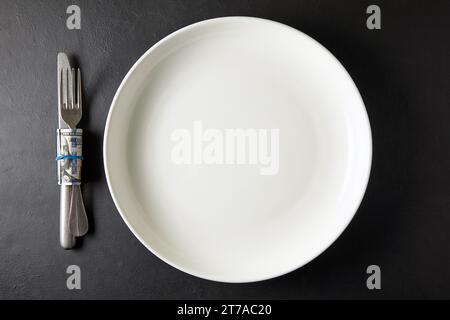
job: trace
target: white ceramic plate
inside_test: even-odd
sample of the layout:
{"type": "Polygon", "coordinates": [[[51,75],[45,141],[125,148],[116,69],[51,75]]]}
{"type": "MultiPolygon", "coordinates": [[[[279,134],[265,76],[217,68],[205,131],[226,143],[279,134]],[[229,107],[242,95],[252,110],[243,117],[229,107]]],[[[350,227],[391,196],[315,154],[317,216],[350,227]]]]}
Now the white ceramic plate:
{"type": "Polygon", "coordinates": [[[114,201],[122,217],[135,236],[153,253],[174,267],[202,278],[226,282],[248,282],[272,278],[300,267],[316,257],[335,241],[353,217],[365,192],[371,165],[371,131],[364,104],[354,83],[344,68],[329,51],[305,34],[282,24],[267,20],[244,17],[229,17],[204,21],[188,26],[164,38],[144,54],[129,71],[115,95],[107,120],[104,143],[104,161],[107,180],[114,201]]]}

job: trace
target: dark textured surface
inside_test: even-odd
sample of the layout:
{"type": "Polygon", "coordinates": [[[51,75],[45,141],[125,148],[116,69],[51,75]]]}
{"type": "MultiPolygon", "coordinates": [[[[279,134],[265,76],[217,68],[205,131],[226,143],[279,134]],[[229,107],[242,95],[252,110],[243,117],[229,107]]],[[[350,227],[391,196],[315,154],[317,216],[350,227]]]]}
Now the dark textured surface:
{"type": "Polygon", "coordinates": [[[1,0],[0,5],[0,299],[149,298],[450,298],[450,183],[450,129],[450,61],[450,2],[376,1],[382,11],[382,31],[368,31],[365,24],[368,1],[291,1],[180,1],[23,1],[1,0]],[[252,284],[222,284],[195,278],[170,267],[148,252],[130,232],[116,211],[106,185],[102,161],[102,139],[107,112],[118,85],[132,64],[153,44],[176,29],[204,19],[228,15],[247,15],[273,19],[297,28],[310,35],[327,47],[343,64],[354,79],[364,99],[371,121],[374,143],[373,170],[367,193],[358,213],[346,231],[325,253],[301,269],[279,278],[252,284]],[[81,126],[85,129],[84,191],[92,227],[81,248],[73,251],[63,251],[58,244],[59,191],[54,160],[56,116],[56,55],[59,50],[74,55],[84,74],[86,112],[81,126]],[[370,264],[379,264],[382,270],[382,291],[367,291],[365,269],[370,264]],[[79,4],[82,11],[82,30],[72,31],[65,27],[66,9],[69,4],[79,4]],[[72,264],[80,265],[82,272],[82,290],[67,291],[65,268],[72,264]]]}

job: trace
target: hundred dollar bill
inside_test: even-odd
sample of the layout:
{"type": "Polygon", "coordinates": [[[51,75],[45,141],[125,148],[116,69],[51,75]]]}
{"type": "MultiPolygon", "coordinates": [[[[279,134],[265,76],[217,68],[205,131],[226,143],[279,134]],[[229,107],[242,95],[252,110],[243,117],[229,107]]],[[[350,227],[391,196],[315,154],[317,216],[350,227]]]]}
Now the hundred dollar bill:
{"type": "Polygon", "coordinates": [[[59,185],[77,185],[81,184],[82,151],[82,129],[57,129],[57,154],[58,182],[59,185]]]}

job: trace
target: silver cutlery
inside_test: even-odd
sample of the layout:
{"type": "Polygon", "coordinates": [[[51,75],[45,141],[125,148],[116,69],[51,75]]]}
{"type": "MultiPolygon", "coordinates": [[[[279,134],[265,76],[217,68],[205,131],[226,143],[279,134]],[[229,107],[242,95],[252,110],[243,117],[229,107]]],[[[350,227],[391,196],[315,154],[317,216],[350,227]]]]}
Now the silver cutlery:
{"type": "Polygon", "coordinates": [[[70,64],[67,57],[64,53],[58,53],[58,114],[59,118],[58,141],[58,179],[61,186],[60,219],[60,243],[63,248],[68,249],[75,247],[75,237],[83,236],[88,230],[88,222],[83,200],[80,186],[81,182],[82,138],[82,129],[75,129],[82,117],[82,98],[81,73],[78,68],[75,74],[75,69],[71,68],[70,64]]]}

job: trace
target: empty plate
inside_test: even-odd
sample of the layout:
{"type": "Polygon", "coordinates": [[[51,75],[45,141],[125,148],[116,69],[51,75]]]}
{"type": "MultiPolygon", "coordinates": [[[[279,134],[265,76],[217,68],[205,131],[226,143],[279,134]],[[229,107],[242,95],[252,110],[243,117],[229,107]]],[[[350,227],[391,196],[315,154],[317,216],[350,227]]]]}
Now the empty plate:
{"type": "Polygon", "coordinates": [[[129,71],[115,95],[107,120],[104,142],[104,160],[107,182],[115,204],[124,221],[138,239],[154,254],[172,266],[198,277],[225,282],[249,282],[272,278],[296,269],[315,258],[335,241],[352,219],[363,197],[370,173],[372,144],[370,126],[362,99],[350,76],[334,56],[316,41],[299,31],[277,22],[250,17],[226,17],[199,22],[177,31],[163,39],[146,52],[129,71]]]}

